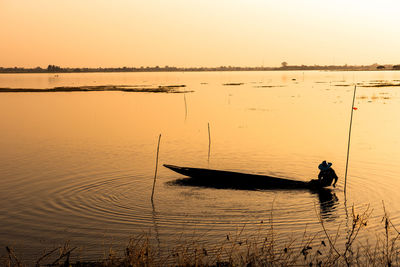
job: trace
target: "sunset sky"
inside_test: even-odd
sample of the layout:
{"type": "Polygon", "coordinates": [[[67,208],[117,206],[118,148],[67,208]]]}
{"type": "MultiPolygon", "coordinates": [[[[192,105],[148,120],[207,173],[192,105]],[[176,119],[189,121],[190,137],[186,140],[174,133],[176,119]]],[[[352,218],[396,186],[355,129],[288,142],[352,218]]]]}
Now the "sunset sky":
{"type": "Polygon", "coordinates": [[[400,64],[400,1],[396,0],[206,0],[199,1],[189,0],[37,0],[0,0],[0,67],[45,67],[49,64],[59,65],[65,67],[77,67],[162,66],[166,65],[183,67],[218,66],[224,65],[241,66],[280,66],[281,61],[287,61],[289,65],[304,64],[358,64],[400,64]]]}

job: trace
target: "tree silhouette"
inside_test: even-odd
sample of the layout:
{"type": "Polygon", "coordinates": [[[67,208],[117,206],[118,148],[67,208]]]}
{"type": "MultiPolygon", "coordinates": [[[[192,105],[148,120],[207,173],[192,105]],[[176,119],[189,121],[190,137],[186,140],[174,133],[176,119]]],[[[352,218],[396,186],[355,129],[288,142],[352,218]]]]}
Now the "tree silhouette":
{"type": "Polygon", "coordinates": [[[48,65],[47,69],[49,72],[53,72],[60,71],[61,69],[61,67],[60,66],[52,65],[48,65]]]}

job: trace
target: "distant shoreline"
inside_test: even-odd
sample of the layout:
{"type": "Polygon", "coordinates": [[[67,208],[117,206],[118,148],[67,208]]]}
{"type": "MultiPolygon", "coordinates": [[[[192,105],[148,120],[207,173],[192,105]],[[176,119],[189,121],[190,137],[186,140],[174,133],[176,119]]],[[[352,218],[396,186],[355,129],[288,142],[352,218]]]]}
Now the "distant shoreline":
{"type": "Polygon", "coordinates": [[[189,68],[171,67],[168,66],[162,67],[157,66],[153,67],[130,67],[108,68],[73,68],[50,65],[46,68],[37,67],[35,68],[21,68],[17,67],[11,68],[0,67],[0,74],[4,73],[8,74],[13,73],[88,73],[122,72],[199,72],[234,71],[387,71],[400,70],[400,65],[382,65],[375,64],[371,65],[363,65],[359,66],[353,65],[341,65],[343,66],[329,65],[324,66],[318,65],[309,66],[301,65],[290,66],[290,65],[279,67],[235,67],[231,66],[209,67],[187,67],[189,68]]]}

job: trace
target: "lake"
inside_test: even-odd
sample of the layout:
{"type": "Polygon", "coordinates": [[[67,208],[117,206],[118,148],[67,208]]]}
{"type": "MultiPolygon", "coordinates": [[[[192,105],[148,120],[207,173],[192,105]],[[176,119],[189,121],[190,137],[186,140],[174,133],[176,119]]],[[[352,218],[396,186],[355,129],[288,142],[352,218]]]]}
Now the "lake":
{"type": "Polygon", "coordinates": [[[46,250],[69,242],[82,259],[101,259],[110,247],[117,250],[124,247],[132,236],[148,233],[164,252],[188,239],[207,245],[220,244],[228,236],[243,231],[243,235],[257,235],[263,222],[272,222],[276,241],[283,243],[290,239],[301,239],[305,231],[312,233],[321,232],[319,213],[330,232],[345,232],[351,206],[360,214],[368,207],[372,211],[367,229],[360,235],[360,240],[374,240],[376,233],[382,230],[383,201],[393,223],[400,225],[400,169],[400,87],[374,85],[400,82],[400,72],[383,71],[373,72],[266,71],[262,72],[168,72],[146,73],[14,74],[0,74],[0,87],[41,89],[66,86],[129,85],[152,86],[187,85],[182,89],[195,92],[187,93],[96,92],[0,93],[0,247],[11,246],[22,259],[37,260],[46,250]],[[173,181],[183,177],[161,166],[167,164],[236,171],[305,180],[318,177],[318,164],[325,160],[330,161],[339,177],[338,186],[321,195],[307,190],[237,190],[175,185],[173,181]],[[358,83],[353,119],[346,196],[343,192],[350,118],[354,83],[358,83]],[[153,206],[150,199],[155,171],[157,144],[159,133],[161,137],[158,172],[153,206]],[[209,150],[208,124],[210,128],[211,145],[209,150]]]}

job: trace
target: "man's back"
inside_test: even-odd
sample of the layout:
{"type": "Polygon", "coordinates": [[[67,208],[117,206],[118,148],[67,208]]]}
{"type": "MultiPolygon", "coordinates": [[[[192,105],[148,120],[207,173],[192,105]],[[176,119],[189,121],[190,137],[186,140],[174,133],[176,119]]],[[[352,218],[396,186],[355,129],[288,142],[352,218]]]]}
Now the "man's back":
{"type": "Polygon", "coordinates": [[[335,180],[336,181],[338,178],[335,172],[332,168],[328,168],[327,170],[321,170],[318,176],[319,181],[320,181],[321,186],[330,186],[335,178],[335,180]]]}

